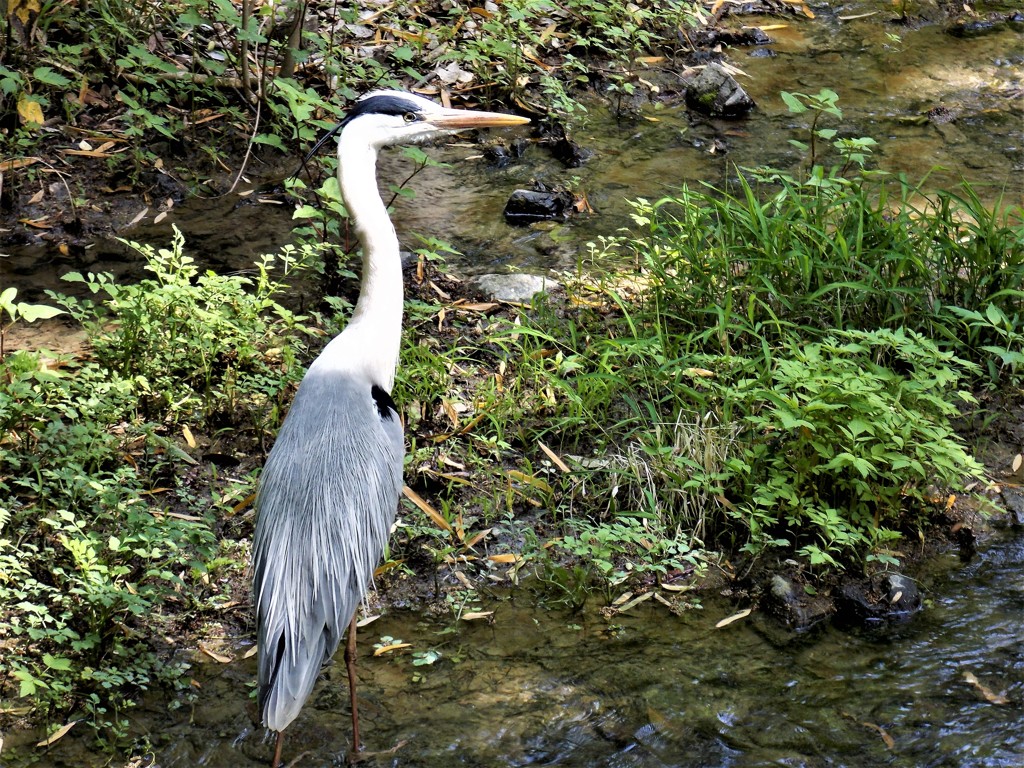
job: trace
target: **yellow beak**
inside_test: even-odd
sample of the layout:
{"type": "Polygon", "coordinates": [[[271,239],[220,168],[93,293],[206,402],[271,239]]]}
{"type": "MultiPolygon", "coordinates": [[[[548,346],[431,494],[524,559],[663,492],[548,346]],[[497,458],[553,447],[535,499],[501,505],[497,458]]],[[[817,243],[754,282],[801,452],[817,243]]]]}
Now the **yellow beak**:
{"type": "Polygon", "coordinates": [[[452,130],[458,130],[491,127],[503,127],[526,124],[530,122],[529,118],[508,114],[469,110],[460,110],[450,109],[440,113],[435,113],[428,116],[425,121],[439,129],[452,130]]]}

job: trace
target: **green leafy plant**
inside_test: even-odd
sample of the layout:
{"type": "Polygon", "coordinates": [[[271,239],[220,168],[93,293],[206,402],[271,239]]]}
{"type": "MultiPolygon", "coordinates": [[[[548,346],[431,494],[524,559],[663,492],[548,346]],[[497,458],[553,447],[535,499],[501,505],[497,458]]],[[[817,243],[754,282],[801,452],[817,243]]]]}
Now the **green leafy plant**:
{"type": "Polygon", "coordinates": [[[983,479],[983,467],[968,454],[947,421],[958,413],[954,398],[971,403],[972,397],[953,388],[969,366],[914,332],[898,331],[850,331],[832,334],[822,342],[802,345],[776,355],[769,382],[741,382],[729,394],[743,401],[744,419],[754,432],[744,451],[730,463],[732,492],[747,499],[735,514],[748,520],[754,535],[750,546],[794,544],[815,565],[836,565],[858,552],[864,557],[880,543],[894,540],[899,524],[916,516],[926,517],[933,504],[934,488],[957,487],[968,477],[983,479]]]}
{"type": "Polygon", "coordinates": [[[117,319],[111,326],[103,315],[97,316],[94,302],[59,299],[89,329],[98,361],[137,387],[144,414],[168,411],[183,420],[216,416],[238,418],[240,412],[258,427],[266,422],[268,411],[279,408],[281,395],[300,373],[295,364],[295,346],[285,339],[309,331],[303,324],[306,318],[287,310],[276,298],[286,287],[272,272],[279,262],[285,279],[303,259],[303,253],[287,247],[280,257],[264,256],[256,263],[257,278],[221,275],[200,270],[184,250],[184,236],[176,229],[170,250],[130,243],[146,260],[146,268],[154,276],[133,285],[118,285],[109,274],[67,274],[63,279],[84,285],[93,295],[106,295],[102,305],[117,319]]]}
{"type": "Polygon", "coordinates": [[[0,359],[5,358],[5,342],[7,334],[12,326],[19,321],[31,323],[37,320],[50,319],[61,314],[65,311],[52,306],[37,304],[30,304],[23,302],[16,302],[17,288],[9,287],[0,292],[0,317],[4,312],[9,316],[9,322],[4,323],[0,319],[0,359]]]}
{"type": "MultiPolygon", "coordinates": [[[[272,275],[275,258],[260,259],[253,278],[201,272],[184,252],[180,232],[169,250],[139,247],[153,276],[135,287],[117,284],[108,276],[71,276],[105,298],[100,303],[52,295],[92,332],[95,356],[81,360],[22,351],[0,358],[0,508],[0,638],[9,644],[2,694],[27,698],[39,720],[57,720],[74,707],[110,748],[127,738],[126,712],[141,691],[158,684],[185,693],[187,664],[169,662],[153,627],[170,627],[176,613],[204,606],[218,595],[208,576],[208,567],[223,569],[226,548],[213,538],[214,509],[223,513],[252,492],[252,480],[207,478],[204,494],[192,490],[201,472],[167,427],[186,420],[211,432],[219,421],[250,426],[256,444],[279,423],[278,407],[297,376],[304,320],[276,302],[285,285],[272,275]]],[[[2,294],[4,311],[13,319],[28,320],[55,314],[61,310],[18,302],[11,288],[2,294]]],[[[296,267],[298,251],[286,250],[280,259],[286,275],[296,267]]]]}
{"type": "Polygon", "coordinates": [[[147,440],[154,427],[133,421],[132,385],[96,365],[65,360],[61,369],[27,366],[24,354],[13,369],[10,356],[0,364],[0,370],[10,385],[0,393],[0,416],[4,438],[0,490],[5,500],[0,511],[0,570],[7,576],[0,584],[4,634],[13,641],[7,656],[9,678],[0,682],[4,689],[16,682],[18,695],[28,698],[42,719],[56,719],[73,701],[86,712],[90,724],[116,742],[124,730],[123,710],[131,706],[135,694],[157,680],[174,684],[184,669],[166,664],[150,645],[151,634],[138,632],[136,626],[161,621],[161,609],[201,573],[212,539],[205,517],[189,514],[187,522],[143,501],[160,469],[165,442],[147,440]]]}

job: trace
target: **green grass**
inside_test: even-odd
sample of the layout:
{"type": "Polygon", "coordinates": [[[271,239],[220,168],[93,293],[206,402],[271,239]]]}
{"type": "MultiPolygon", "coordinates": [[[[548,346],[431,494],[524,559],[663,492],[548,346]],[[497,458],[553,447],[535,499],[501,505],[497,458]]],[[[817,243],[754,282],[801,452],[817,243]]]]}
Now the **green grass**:
{"type": "MultiPolygon", "coordinates": [[[[503,391],[487,390],[487,416],[473,432],[479,441],[510,445],[497,468],[476,456],[473,496],[451,486],[455,506],[479,504],[479,487],[501,487],[502,473],[515,466],[555,487],[539,511],[520,497],[511,501],[556,540],[563,520],[588,527],[590,539],[575,534],[537,556],[542,560],[559,550],[579,559],[599,581],[652,571],[668,548],[695,556],[722,548],[800,556],[815,568],[870,570],[899,562],[901,536],[916,535],[943,511],[935,502],[943,488],[959,489],[984,473],[950,425],[963,409],[976,408],[971,389],[1019,389],[1020,282],[1024,243],[1018,210],[984,207],[971,187],[927,197],[904,179],[857,178],[827,185],[786,182],[760,191],[742,180],[735,193],[707,188],[634,205],[637,233],[594,244],[591,262],[640,264],[637,274],[568,276],[570,305],[540,303],[512,318],[497,317],[487,329],[490,360],[481,367],[505,370],[503,391]],[[553,448],[572,468],[570,475],[549,472],[539,442],[553,448]],[[635,545],[620,527],[642,519],[648,547],[635,545]],[[624,542],[601,557],[580,557],[596,540],[624,542]],[[605,527],[618,535],[597,536],[605,527]]],[[[482,392],[463,380],[462,402],[474,403],[482,392]]],[[[503,508],[492,502],[482,524],[503,508]]]]}

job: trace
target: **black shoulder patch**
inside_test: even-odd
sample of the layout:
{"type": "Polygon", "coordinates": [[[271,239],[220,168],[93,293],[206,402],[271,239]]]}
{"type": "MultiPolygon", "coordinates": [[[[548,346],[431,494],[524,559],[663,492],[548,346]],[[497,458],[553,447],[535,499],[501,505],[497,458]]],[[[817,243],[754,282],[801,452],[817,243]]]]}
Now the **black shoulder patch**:
{"type": "Polygon", "coordinates": [[[398,407],[389,393],[379,386],[374,384],[371,389],[371,395],[376,405],[379,414],[382,419],[393,420],[394,416],[398,414],[398,407]]]}

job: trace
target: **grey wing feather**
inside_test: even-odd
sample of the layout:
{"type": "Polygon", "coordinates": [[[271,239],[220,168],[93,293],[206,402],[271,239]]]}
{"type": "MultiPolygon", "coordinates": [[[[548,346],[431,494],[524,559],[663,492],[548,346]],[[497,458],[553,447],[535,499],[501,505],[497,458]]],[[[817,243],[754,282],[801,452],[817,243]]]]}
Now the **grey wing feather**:
{"type": "Polygon", "coordinates": [[[253,547],[253,580],[257,614],[259,653],[259,705],[266,727],[281,731],[295,718],[312,689],[322,665],[334,655],[359,601],[365,596],[393,523],[402,484],[403,437],[398,415],[380,405],[371,392],[371,383],[314,363],[304,379],[265,465],[256,502],[257,518],[253,547]]]}

